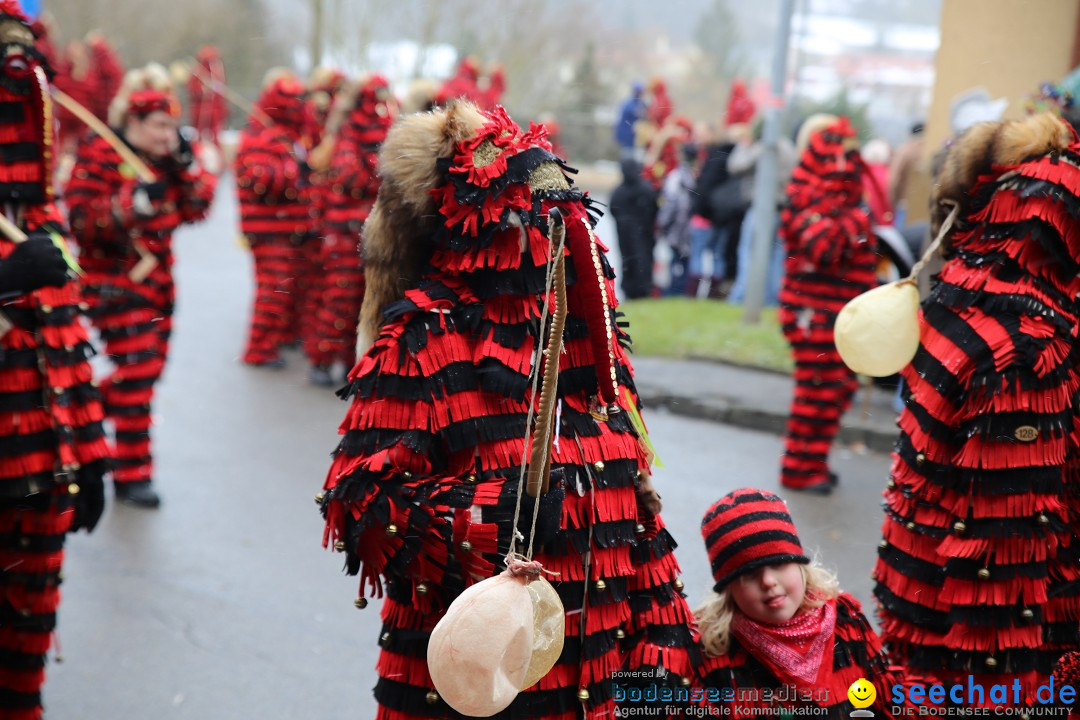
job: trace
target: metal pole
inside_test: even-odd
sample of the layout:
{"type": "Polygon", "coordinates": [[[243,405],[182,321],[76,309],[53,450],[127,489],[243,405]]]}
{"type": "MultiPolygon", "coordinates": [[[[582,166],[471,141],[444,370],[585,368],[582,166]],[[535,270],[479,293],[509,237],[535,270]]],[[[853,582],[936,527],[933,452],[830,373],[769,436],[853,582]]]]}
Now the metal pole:
{"type": "Polygon", "coordinates": [[[323,0],[312,0],[312,14],[311,59],[311,70],[321,65],[324,51],[323,40],[323,0]]]}
{"type": "Polygon", "coordinates": [[[784,87],[786,79],[789,39],[794,0],[782,0],[773,61],[770,100],[765,110],[762,142],[763,150],[756,167],[751,215],[753,223],[750,266],[748,271],[744,323],[753,324],[759,322],[765,297],[768,271],[774,242],[777,217],[778,147],[781,114],[784,103],[784,87]]]}

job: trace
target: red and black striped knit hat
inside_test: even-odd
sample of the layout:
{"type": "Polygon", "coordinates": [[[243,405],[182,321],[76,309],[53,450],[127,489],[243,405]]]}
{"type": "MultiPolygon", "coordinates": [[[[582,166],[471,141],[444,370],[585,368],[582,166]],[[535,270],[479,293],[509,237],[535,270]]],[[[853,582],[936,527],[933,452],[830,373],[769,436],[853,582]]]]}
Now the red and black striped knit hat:
{"type": "Polygon", "coordinates": [[[714,591],[721,592],[732,581],[742,575],[763,566],[790,562],[807,564],[811,561],[805,554],[785,502],[777,496],[764,490],[743,487],[719,499],[707,512],[702,522],[702,531],[715,580],[714,591]]]}

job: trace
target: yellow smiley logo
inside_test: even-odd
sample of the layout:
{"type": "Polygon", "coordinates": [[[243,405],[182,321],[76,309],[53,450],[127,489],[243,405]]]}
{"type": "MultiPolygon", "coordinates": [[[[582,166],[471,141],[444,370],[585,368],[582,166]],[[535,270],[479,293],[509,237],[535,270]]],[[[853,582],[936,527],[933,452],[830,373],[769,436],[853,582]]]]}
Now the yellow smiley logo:
{"type": "Polygon", "coordinates": [[[847,695],[849,700],[854,707],[861,709],[869,707],[876,700],[876,690],[873,684],[864,678],[860,678],[849,687],[847,695]]]}

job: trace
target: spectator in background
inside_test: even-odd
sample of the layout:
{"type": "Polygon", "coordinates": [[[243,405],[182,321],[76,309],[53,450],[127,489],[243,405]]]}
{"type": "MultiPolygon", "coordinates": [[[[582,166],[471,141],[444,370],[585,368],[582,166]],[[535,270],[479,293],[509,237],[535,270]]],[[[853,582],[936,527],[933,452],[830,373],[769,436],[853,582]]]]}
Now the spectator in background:
{"type": "MultiPolygon", "coordinates": [[[[760,123],[754,134],[748,126],[730,129],[739,136],[735,138],[736,144],[728,160],[728,171],[741,179],[744,200],[748,205],[752,204],[757,163],[764,149],[764,143],[760,140],[760,123]]],[[[740,303],[744,300],[747,287],[753,241],[755,219],[752,207],[745,215],[740,230],[737,252],[737,272],[735,281],[728,298],[731,302],[740,303]]],[[[779,136],[777,147],[778,156],[777,177],[778,188],[776,193],[777,211],[781,208],[786,196],[786,186],[798,159],[794,144],[787,137],[779,136]]],[[[769,305],[776,305],[784,272],[784,250],[777,237],[773,243],[768,269],[765,302],[769,305]]]]}
{"type": "Polygon", "coordinates": [[[215,148],[220,146],[218,135],[225,125],[228,114],[225,97],[219,87],[223,89],[225,84],[225,72],[219,51],[212,45],[204,45],[198,52],[196,58],[197,67],[192,73],[188,81],[189,113],[189,121],[198,134],[200,140],[205,143],[212,143],[215,148]]]}
{"type": "Polygon", "coordinates": [[[691,242],[690,222],[694,200],[695,177],[694,171],[699,151],[697,144],[689,142],[682,146],[680,163],[665,179],[660,198],[655,233],[657,241],[668,246],[671,254],[668,283],[665,295],[681,295],[687,292],[688,270],[691,242]]]}
{"type": "Polygon", "coordinates": [[[728,172],[728,159],[734,147],[726,131],[716,139],[710,141],[706,148],[705,160],[695,186],[690,224],[690,249],[686,293],[689,297],[699,297],[703,283],[708,297],[719,299],[725,298],[730,287],[725,282],[727,268],[723,252],[729,240],[728,233],[733,224],[740,224],[746,209],[740,180],[728,172]],[[707,277],[705,255],[712,256],[707,277]]]}
{"type": "Polygon", "coordinates": [[[563,159],[567,158],[567,154],[561,142],[561,127],[553,113],[548,112],[541,115],[538,122],[546,128],[548,140],[552,147],[552,152],[558,157],[563,159]]]}
{"type": "Polygon", "coordinates": [[[95,93],[90,108],[100,120],[107,121],[110,104],[120,88],[125,70],[116,52],[99,30],[92,30],[86,35],[85,42],[90,54],[91,64],[94,80],[95,93]]]}
{"type": "Polygon", "coordinates": [[[623,181],[614,191],[611,198],[610,210],[615,222],[622,262],[621,287],[626,299],[650,297],[652,290],[652,263],[655,240],[653,230],[657,214],[657,193],[643,177],[641,163],[633,159],[624,159],[622,163],[623,181]]]}
{"type": "Polygon", "coordinates": [[[488,75],[478,80],[477,103],[481,109],[492,110],[500,103],[506,87],[505,72],[501,64],[493,64],[488,75]]]}
{"type": "Polygon", "coordinates": [[[437,105],[444,105],[451,100],[457,98],[464,98],[478,103],[482,102],[481,93],[478,86],[479,80],[479,69],[476,59],[468,56],[462,59],[454,75],[445,81],[437,93],[435,99],[437,105]]]}
{"type": "Polygon", "coordinates": [[[673,112],[673,104],[667,91],[665,82],[660,77],[655,77],[650,80],[649,89],[650,98],[645,118],[657,128],[662,128],[673,112]]]}
{"type": "Polygon", "coordinates": [[[643,117],[646,109],[643,97],[643,85],[639,82],[634,82],[631,96],[624,101],[620,109],[619,116],[614,129],[614,137],[620,152],[620,159],[633,159],[635,155],[635,126],[643,117]]]}
{"type": "Polygon", "coordinates": [[[916,123],[911,127],[910,136],[894,153],[889,171],[888,198],[894,213],[894,224],[899,228],[906,227],[906,199],[910,183],[924,152],[924,125],[921,121],[916,123]]]}
{"type": "Polygon", "coordinates": [[[863,175],[864,197],[869,208],[872,225],[894,225],[894,210],[888,194],[891,150],[887,142],[879,138],[875,138],[865,144],[860,153],[867,168],[863,175]]]}
{"type": "Polygon", "coordinates": [[[693,125],[687,116],[677,115],[668,118],[663,127],[651,137],[646,155],[643,175],[656,191],[660,190],[666,177],[679,163],[680,147],[692,139],[693,125]]]}

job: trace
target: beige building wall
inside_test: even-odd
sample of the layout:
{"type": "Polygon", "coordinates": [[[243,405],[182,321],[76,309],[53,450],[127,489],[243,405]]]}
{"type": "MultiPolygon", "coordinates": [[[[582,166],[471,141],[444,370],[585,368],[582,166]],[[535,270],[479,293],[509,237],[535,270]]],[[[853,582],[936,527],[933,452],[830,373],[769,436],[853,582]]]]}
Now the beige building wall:
{"type": "Polygon", "coordinates": [[[950,135],[949,119],[951,102],[956,95],[973,88],[983,87],[995,98],[1008,98],[1010,102],[1005,113],[1006,118],[1022,117],[1024,100],[1044,81],[1059,82],[1074,66],[1080,0],[943,0],[940,30],[940,45],[935,61],[936,75],[926,132],[925,156],[922,169],[912,180],[907,199],[908,217],[915,221],[926,219],[930,187],[929,159],[950,135]]]}

